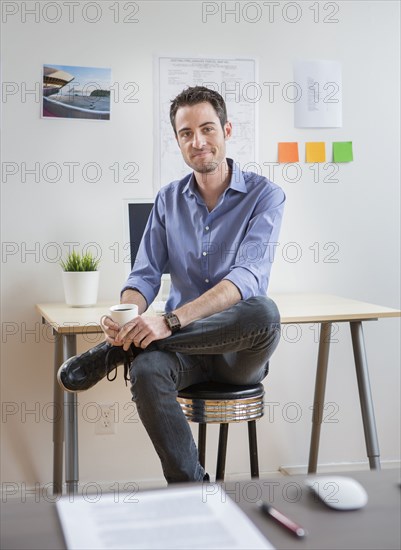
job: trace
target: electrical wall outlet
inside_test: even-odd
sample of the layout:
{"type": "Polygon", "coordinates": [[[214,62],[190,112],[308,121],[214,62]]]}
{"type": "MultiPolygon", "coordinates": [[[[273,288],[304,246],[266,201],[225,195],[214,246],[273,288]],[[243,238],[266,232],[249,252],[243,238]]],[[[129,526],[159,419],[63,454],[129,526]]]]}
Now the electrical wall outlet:
{"type": "Polygon", "coordinates": [[[95,425],[95,434],[102,435],[115,434],[115,421],[113,405],[107,404],[99,404],[100,412],[100,417],[97,421],[95,425]]]}

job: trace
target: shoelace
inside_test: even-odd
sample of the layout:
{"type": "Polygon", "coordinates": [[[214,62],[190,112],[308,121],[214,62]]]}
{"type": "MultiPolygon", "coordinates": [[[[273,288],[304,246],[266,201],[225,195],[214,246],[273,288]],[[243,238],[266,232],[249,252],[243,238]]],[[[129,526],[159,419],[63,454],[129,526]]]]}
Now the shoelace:
{"type": "Polygon", "coordinates": [[[125,384],[127,387],[127,381],[130,381],[129,374],[129,370],[131,359],[129,351],[125,351],[121,348],[117,347],[111,347],[107,352],[105,359],[106,368],[108,381],[114,381],[117,376],[117,367],[122,363],[124,366],[124,376],[125,384]],[[114,369],[114,375],[111,379],[111,373],[114,369]]]}

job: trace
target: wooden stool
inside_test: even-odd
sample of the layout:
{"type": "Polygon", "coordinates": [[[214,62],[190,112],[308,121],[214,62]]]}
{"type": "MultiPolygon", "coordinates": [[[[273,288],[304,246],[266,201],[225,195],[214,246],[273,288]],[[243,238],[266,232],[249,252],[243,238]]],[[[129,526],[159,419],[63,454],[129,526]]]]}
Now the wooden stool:
{"type": "Polygon", "coordinates": [[[177,398],[188,421],[199,423],[198,440],[199,461],[205,468],[206,428],[208,423],[220,423],[217,464],[216,471],[216,481],[224,480],[228,431],[228,424],[234,422],[248,422],[248,430],[251,478],[259,478],[259,473],[257,446],[256,420],[264,415],[264,386],[261,384],[239,386],[213,382],[205,382],[188,387],[179,391],[177,398]]]}

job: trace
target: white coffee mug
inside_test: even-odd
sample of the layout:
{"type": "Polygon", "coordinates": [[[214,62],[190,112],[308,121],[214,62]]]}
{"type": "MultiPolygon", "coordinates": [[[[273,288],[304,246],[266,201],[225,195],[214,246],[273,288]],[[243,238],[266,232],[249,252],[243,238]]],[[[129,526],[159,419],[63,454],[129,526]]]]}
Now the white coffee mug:
{"type": "Polygon", "coordinates": [[[113,321],[117,323],[121,326],[125,324],[133,319],[138,316],[138,306],[134,304],[118,304],[110,307],[110,316],[113,320],[113,321]]]}

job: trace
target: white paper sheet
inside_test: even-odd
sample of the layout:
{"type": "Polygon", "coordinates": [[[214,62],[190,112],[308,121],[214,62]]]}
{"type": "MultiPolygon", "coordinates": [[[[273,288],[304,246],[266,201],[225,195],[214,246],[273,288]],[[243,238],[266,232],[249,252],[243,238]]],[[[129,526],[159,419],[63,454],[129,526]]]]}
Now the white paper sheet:
{"type": "Polygon", "coordinates": [[[169,116],[171,100],[188,86],[202,85],[215,90],[221,94],[226,103],[229,120],[233,123],[233,135],[227,142],[227,155],[240,164],[242,169],[248,164],[250,170],[254,169],[249,164],[257,162],[257,112],[260,95],[260,87],[257,81],[256,58],[233,58],[227,57],[211,58],[176,56],[158,56],[154,58],[155,102],[155,126],[156,146],[154,156],[155,193],[163,186],[190,173],[191,169],[185,164],[175,139],[169,116]]]}
{"type": "Polygon", "coordinates": [[[301,128],[338,127],[342,127],[342,83],[341,64],[337,61],[313,60],[311,61],[298,61],[294,63],[294,81],[296,88],[296,95],[294,92],[294,121],[295,127],[301,128]]]}
{"type": "Polygon", "coordinates": [[[271,545],[236,504],[226,495],[219,485],[211,484],[204,484],[197,487],[191,487],[140,492],[134,495],[116,494],[102,495],[96,502],[90,501],[90,497],[74,497],[71,502],[67,496],[62,498],[56,503],[67,546],[69,550],[102,549],[189,549],[273,549],[271,545]]]}

